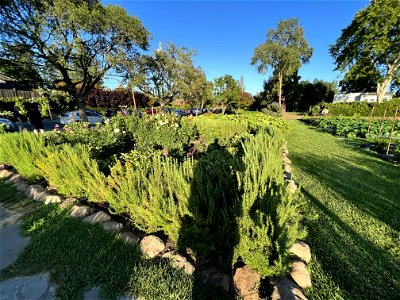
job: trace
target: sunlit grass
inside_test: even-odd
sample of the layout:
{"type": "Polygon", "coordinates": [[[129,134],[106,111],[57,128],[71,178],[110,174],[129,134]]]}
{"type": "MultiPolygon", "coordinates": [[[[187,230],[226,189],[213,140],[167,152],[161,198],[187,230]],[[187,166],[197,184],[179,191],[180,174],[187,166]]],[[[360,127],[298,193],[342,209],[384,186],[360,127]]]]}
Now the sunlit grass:
{"type": "Polygon", "coordinates": [[[309,234],[308,240],[314,255],[314,261],[311,265],[313,281],[313,288],[307,292],[311,299],[400,299],[400,168],[378,158],[362,149],[352,147],[342,139],[318,131],[297,121],[289,121],[293,128],[288,138],[290,157],[294,166],[294,175],[301,185],[303,194],[308,203],[305,213],[309,234]]]}

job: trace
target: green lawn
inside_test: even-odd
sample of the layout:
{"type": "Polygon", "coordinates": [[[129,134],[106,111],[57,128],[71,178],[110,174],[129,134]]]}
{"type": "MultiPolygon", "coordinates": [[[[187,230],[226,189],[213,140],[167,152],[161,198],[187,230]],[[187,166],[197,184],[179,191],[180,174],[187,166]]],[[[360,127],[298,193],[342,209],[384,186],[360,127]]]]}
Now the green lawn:
{"type": "Polygon", "coordinates": [[[193,276],[188,276],[181,270],[176,270],[171,267],[168,261],[155,259],[151,260],[143,259],[138,253],[136,248],[125,244],[114,235],[103,230],[101,226],[88,224],[82,222],[69,216],[68,210],[62,210],[56,205],[31,205],[32,201],[28,201],[13,189],[0,181],[1,203],[10,209],[26,209],[30,210],[23,219],[23,234],[31,237],[30,243],[20,254],[15,263],[0,272],[0,281],[17,276],[26,276],[40,273],[49,272],[51,281],[57,285],[57,299],[82,299],[85,291],[96,286],[100,286],[102,295],[106,298],[114,298],[119,295],[130,292],[145,299],[233,299],[232,295],[227,295],[198,283],[193,276]]]}
{"type": "Polygon", "coordinates": [[[313,281],[313,288],[307,292],[310,299],[400,299],[400,167],[381,160],[373,154],[351,146],[348,141],[317,130],[300,122],[291,120],[292,129],[288,137],[289,157],[292,161],[294,176],[299,183],[307,204],[304,209],[309,234],[308,238],[313,254],[313,262],[311,266],[313,281]]]}

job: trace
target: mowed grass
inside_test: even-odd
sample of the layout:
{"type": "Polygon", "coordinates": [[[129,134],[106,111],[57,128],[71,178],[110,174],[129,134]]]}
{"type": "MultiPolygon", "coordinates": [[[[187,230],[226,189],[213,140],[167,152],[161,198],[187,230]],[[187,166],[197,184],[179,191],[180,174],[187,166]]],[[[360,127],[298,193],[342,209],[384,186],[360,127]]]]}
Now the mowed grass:
{"type": "Polygon", "coordinates": [[[168,261],[159,259],[148,260],[141,257],[136,248],[122,242],[113,234],[104,231],[100,225],[93,225],[84,223],[69,216],[69,211],[60,209],[58,205],[30,205],[28,200],[21,196],[15,189],[0,182],[0,197],[2,205],[10,209],[23,207],[30,210],[22,220],[22,234],[30,237],[30,241],[12,265],[0,271],[0,281],[19,276],[28,276],[40,273],[49,273],[51,282],[57,286],[57,299],[83,299],[84,292],[93,287],[100,287],[102,296],[106,299],[114,299],[118,296],[128,293],[138,296],[142,299],[233,299],[232,295],[223,294],[209,286],[205,287],[192,276],[188,276],[181,270],[173,269],[168,261]]]}
{"type": "Polygon", "coordinates": [[[317,130],[298,121],[291,120],[292,129],[288,137],[289,156],[293,164],[293,173],[300,186],[307,203],[304,210],[305,220],[309,233],[308,239],[313,255],[311,266],[313,286],[307,293],[310,299],[400,299],[400,167],[381,160],[373,154],[351,146],[345,140],[317,130]]]}

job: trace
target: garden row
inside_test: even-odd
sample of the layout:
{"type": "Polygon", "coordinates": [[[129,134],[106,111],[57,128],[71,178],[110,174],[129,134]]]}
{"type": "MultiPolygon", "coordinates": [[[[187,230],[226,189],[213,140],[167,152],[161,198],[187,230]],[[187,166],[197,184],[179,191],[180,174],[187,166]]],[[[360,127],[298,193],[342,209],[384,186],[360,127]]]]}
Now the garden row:
{"type": "Polygon", "coordinates": [[[4,134],[0,136],[0,161],[12,165],[24,178],[32,183],[45,179],[49,185],[63,195],[77,197],[85,201],[107,207],[111,213],[127,216],[134,228],[139,229],[147,234],[163,231],[178,249],[190,248],[197,260],[206,259],[222,270],[231,270],[233,265],[239,261],[258,271],[262,278],[289,274],[291,255],[288,250],[305,232],[300,225],[299,203],[285,182],[282,166],[282,153],[284,142],[281,132],[288,127],[282,120],[266,116],[260,113],[237,116],[203,116],[193,119],[182,119],[166,114],[145,117],[113,118],[109,124],[87,129],[84,124],[73,124],[61,132],[51,132],[39,137],[29,133],[15,134],[4,134]]]}
{"type": "Polygon", "coordinates": [[[400,160],[400,121],[394,121],[391,119],[384,120],[380,119],[350,118],[342,117],[320,117],[310,119],[308,120],[319,128],[332,134],[342,136],[349,138],[361,138],[366,140],[370,144],[374,145],[378,151],[378,152],[385,153],[390,139],[392,145],[391,149],[397,162],[400,160]]]}

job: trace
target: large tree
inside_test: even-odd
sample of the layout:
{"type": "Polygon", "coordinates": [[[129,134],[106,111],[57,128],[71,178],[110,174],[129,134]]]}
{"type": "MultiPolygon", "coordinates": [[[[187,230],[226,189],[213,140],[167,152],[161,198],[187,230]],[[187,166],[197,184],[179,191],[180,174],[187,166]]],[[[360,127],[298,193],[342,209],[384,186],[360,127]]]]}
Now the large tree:
{"type": "Polygon", "coordinates": [[[330,52],[336,62],[337,69],[346,73],[345,80],[357,80],[367,75],[370,82],[376,82],[377,102],[381,102],[390,84],[400,76],[400,0],[373,0],[366,8],[358,12],[349,26],[343,30],[341,35],[334,45],[330,46],[330,52]]]}
{"type": "Polygon", "coordinates": [[[28,56],[42,75],[51,74],[54,80],[63,81],[69,94],[73,97],[79,109],[79,114],[83,120],[87,120],[84,102],[85,97],[103,78],[106,73],[116,70],[122,58],[135,59],[138,55],[138,49],[147,49],[149,33],[136,17],[129,16],[122,7],[110,5],[104,7],[99,1],[93,0],[80,1],[72,0],[6,0],[1,2],[0,9],[0,56],[2,60],[24,54],[28,56]]]}
{"type": "Polygon", "coordinates": [[[225,113],[226,109],[230,107],[235,106],[240,99],[241,88],[236,80],[230,75],[225,75],[214,79],[214,104],[222,108],[222,112],[225,113]]]}
{"type": "Polygon", "coordinates": [[[206,103],[212,98],[212,92],[213,86],[212,82],[208,81],[205,73],[200,67],[196,67],[188,64],[183,69],[182,77],[179,83],[179,93],[182,98],[188,101],[191,107],[196,106],[203,108],[206,103]]]}
{"type": "Polygon", "coordinates": [[[255,49],[250,63],[256,67],[259,73],[267,73],[270,67],[273,72],[273,76],[277,76],[278,80],[278,92],[279,106],[281,106],[282,100],[282,88],[283,80],[294,73],[300,68],[302,64],[307,63],[312,55],[313,51],[304,37],[304,32],[297,18],[292,19],[282,20],[279,23],[277,29],[270,29],[267,34],[266,41],[255,49]]]}
{"type": "Polygon", "coordinates": [[[154,51],[154,53],[150,55],[143,55],[138,61],[133,64],[128,60],[124,62],[128,77],[130,81],[129,85],[138,87],[144,93],[160,102],[161,106],[165,106],[175,98],[180,95],[180,86],[186,72],[189,68],[193,68],[193,63],[192,58],[195,54],[195,51],[184,47],[178,47],[169,42],[164,49],[160,48],[154,51]]]}

